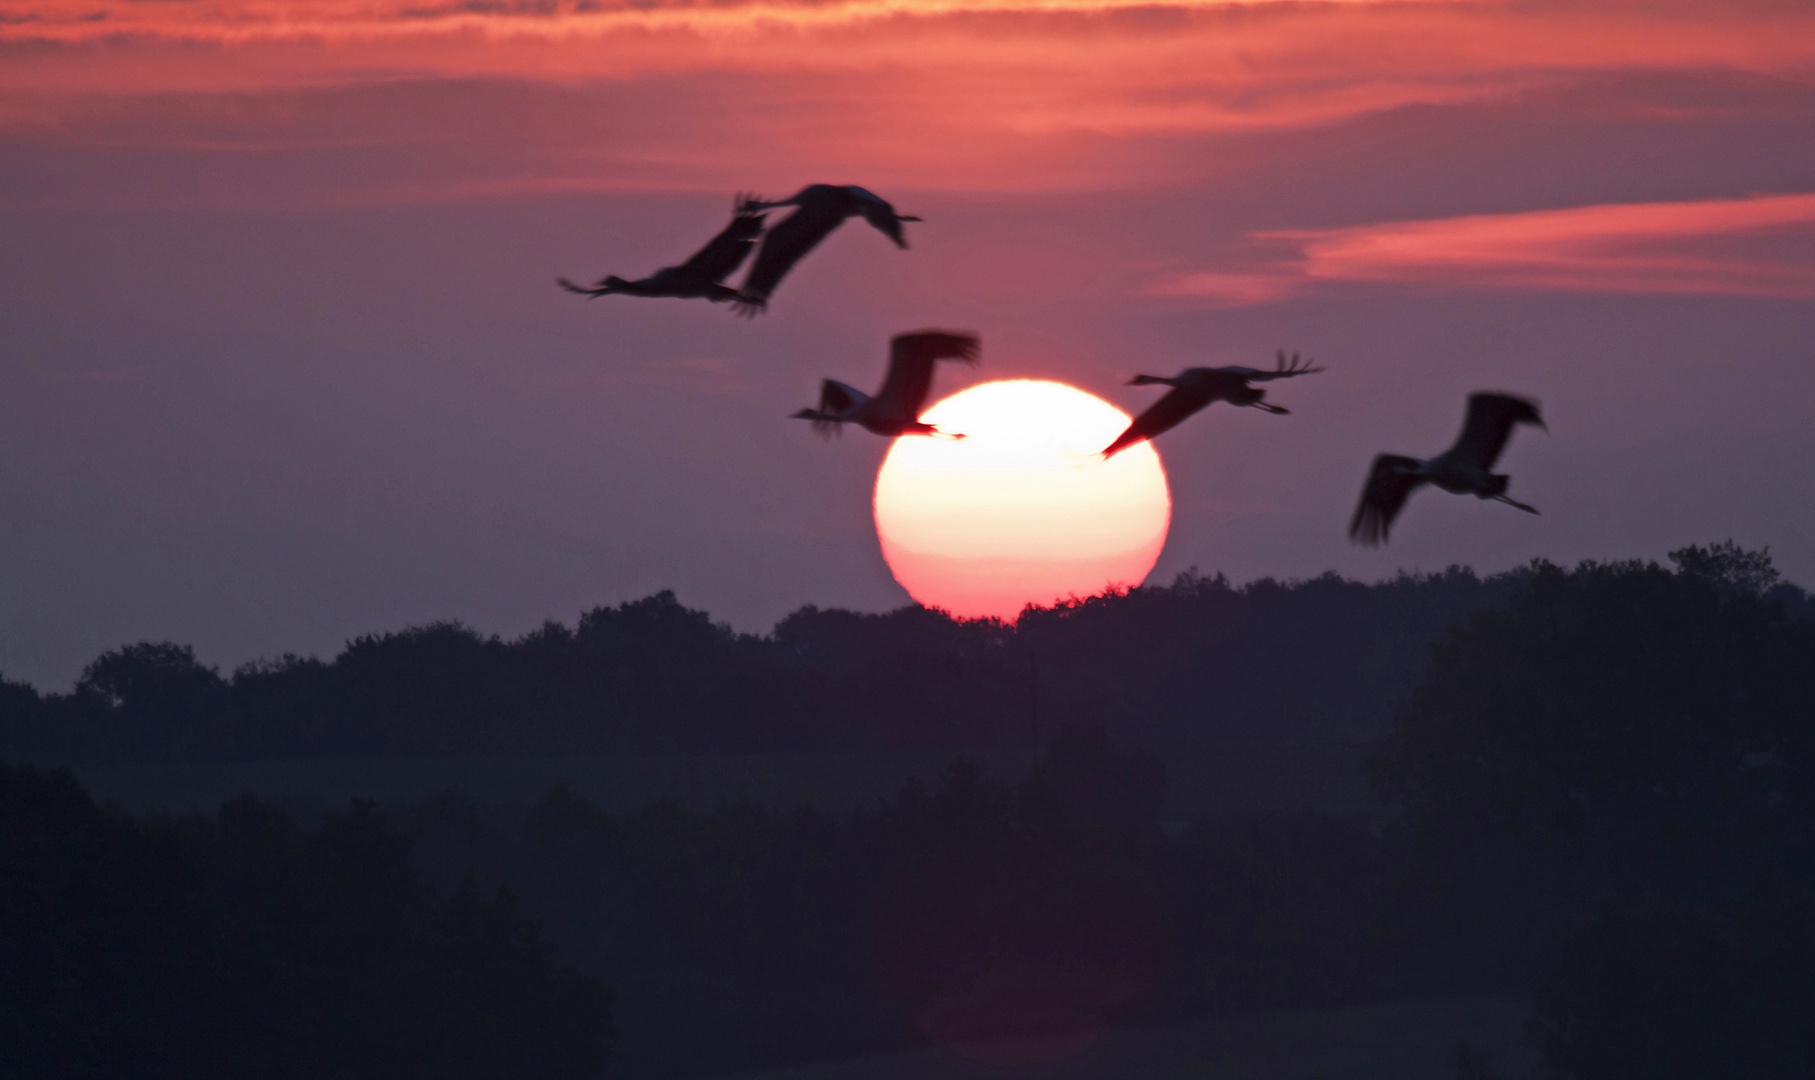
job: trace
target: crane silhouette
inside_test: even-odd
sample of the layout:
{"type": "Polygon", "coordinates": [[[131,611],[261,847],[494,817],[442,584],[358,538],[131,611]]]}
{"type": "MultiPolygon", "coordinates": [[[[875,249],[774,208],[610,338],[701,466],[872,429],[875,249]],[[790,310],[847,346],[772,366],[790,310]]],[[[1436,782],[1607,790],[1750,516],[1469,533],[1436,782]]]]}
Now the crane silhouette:
{"type": "Polygon", "coordinates": [[[1531,514],[1539,513],[1534,507],[1513,500],[1505,494],[1510,476],[1490,472],[1517,425],[1524,424],[1547,430],[1534,401],[1503,393],[1475,393],[1469,397],[1464,427],[1453,446],[1430,460],[1383,453],[1375,458],[1348,531],[1351,540],[1372,547],[1387,540],[1390,526],[1414,490],[1427,482],[1453,494],[1473,494],[1479,498],[1500,501],[1531,514]]]}
{"type": "Polygon", "coordinates": [[[1273,371],[1237,366],[1187,369],[1174,377],[1136,375],[1128,385],[1166,384],[1174,388],[1141,414],[1101,453],[1105,459],[1128,447],[1164,432],[1216,401],[1225,401],[1238,406],[1255,407],[1274,414],[1287,414],[1289,410],[1263,401],[1266,392],[1249,384],[1320,372],[1322,368],[1303,363],[1295,352],[1290,358],[1280,349],[1273,371]]]}
{"type": "Polygon", "coordinates": [[[765,214],[750,208],[745,198],[740,203],[732,220],[723,230],[683,264],[662,269],[647,278],[631,281],[614,275],[606,277],[591,287],[577,285],[565,278],[557,278],[557,284],[568,291],[592,298],[615,294],[645,297],[704,298],[714,303],[739,300],[739,291],[722,283],[723,279],[736,271],[756,245],[763,229],[765,214]]]}
{"type": "Polygon", "coordinates": [[[743,283],[737,309],[740,315],[752,316],[764,310],[768,299],[781,280],[802,258],[848,218],[860,215],[904,250],[908,246],[900,223],[921,221],[920,217],[897,214],[889,203],[861,186],[813,184],[787,199],[772,202],[748,197],[740,206],[740,211],[755,212],[791,206],[797,209],[770,229],[763,239],[759,253],[743,283]]]}
{"type": "Polygon", "coordinates": [[[823,380],[819,405],[792,414],[794,418],[811,420],[815,433],[828,437],[842,431],[842,424],[855,423],[879,435],[945,434],[918,419],[930,389],[935,362],[953,359],[974,365],[978,362],[979,338],[974,333],[928,330],[897,335],[891,341],[888,374],[880,391],[872,397],[844,383],[829,379],[823,380]]]}

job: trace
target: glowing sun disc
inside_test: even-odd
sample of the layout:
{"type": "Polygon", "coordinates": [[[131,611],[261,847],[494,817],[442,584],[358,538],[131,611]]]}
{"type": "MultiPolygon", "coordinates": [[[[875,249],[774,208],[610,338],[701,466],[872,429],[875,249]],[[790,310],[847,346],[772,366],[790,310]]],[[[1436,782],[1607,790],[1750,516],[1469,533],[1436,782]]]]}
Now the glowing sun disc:
{"type": "Polygon", "coordinates": [[[1067,384],[1041,380],[1006,380],[975,385],[935,404],[920,419],[965,439],[906,436],[895,440],[878,474],[873,507],[884,557],[897,581],[921,604],[945,609],[955,616],[1015,618],[1025,606],[1099,594],[1109,587],[1139,585],[1153,566],[1167,537],[1171,505],[1164,469],[1150,443],[1140,443],[1105,461],[1097,455],[1129,424],[1129,416],[1107,402],[1067,384]]]}

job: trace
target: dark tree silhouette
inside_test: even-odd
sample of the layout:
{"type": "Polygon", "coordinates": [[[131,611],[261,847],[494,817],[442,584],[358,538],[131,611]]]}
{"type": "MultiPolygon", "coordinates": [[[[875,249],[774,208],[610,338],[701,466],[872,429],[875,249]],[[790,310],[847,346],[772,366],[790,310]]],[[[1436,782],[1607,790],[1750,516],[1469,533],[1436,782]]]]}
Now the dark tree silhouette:
{"type": "Polygon", "coordinates": [[[1296,583],[1265,579],[1241,587],[1188,572],[1169,587],[1142,588],[1027,611],[1015,627],[990,620],[964,622],[916,606],[878,615],[806,607],[783,619],[769,636],[741,634],[678,602],[671,592],[584,613],[572,628],[553,621],[515,641],[487,636],[452,621],[355,638],[332,660],[291,656],[246,664],[224,680],[184,646],[146,643],[109,652],[94,662],[71,695],[0,689],[0,753],[74,762],[195,761],[577,753],[721,753],[820,750],[1026,750],[1060,727],[1102,724],[1120,741],[1159,744],[1361,742],[1386,730],[1394,701],[1412,690],[1427,664],[1427,646],[1471,610],[1505,603],[1527,572],[1485,579],[1454,568],[1367,585],[1328,575],[1296,583]],[[1319,678],[1303,678],[1304,657],[1316,656],[1319,678]]]}
{"type": "Polygon", "coordinates": [[[613,1042],[608,993],[596,982],[555,966],[536,931],[504,896],[488,901],[467,890],[436,903],[418,885],[403,844],[368,805],[331,819],[318,831],[300,831],[283,815],[246,797],[227,804],[217,818],[141,823],[100,810],[66,774],[0,766],[0,1031],[5,1076],[40,1076],[453,1078],[590,1077],[600,1073],[613,1042]]]}
{"type": "Polygon", "coordinates": [[[191,647],[166,642],[138,644],[107,652],[88,665],[76,686],[75,697],[109,712],[110,739],[123,755],[141,759],[206,759],[230,756],[231,737],[225,727],[228,687],[217,671],[198,662],[191,647]]]}
{"type": "Polygon", "coordinates": [[[1754,561],[1722,559],[1717,548],[1678,551],[1679,572],[1644,563],[1585,564],[1573,571],[1535,563],[1530,581],[1505,610],[1480,612],[1435,649],[1430,677],[1413,697],[1374,761],[1375,782],[1421,836],[1453,844],[1576,846],[1602,864],[1636,841],[1646,857],[1722,845],[1754,827],[1808,809],[1815,693],[1815,624],[1792,620],[1759,592],[1770,580],[1754,561]]]}
{"type": "Polygon", "coordinates": [[[1814,990],[1815,876],[1806,855],[1815,836],[1815,623],[1791,618],[1773,593],[1777,576],[1766,555],[1725,544],[1672,552],[1675,572],[1650,563],[1584,564],[1571,571],[1539,563],[1527,587],[1502,611],[1479,613],[1436,649],[1432,669],[1373,762],[1376,784],[1401,812],[1427,924],[1456,968],[1496,972],[1514,989],[1544,980],[1533,1037],[1558,1075],[1581,1078],[1806,1075],[1815,1058],[1803,1029],[1814,990]]]}

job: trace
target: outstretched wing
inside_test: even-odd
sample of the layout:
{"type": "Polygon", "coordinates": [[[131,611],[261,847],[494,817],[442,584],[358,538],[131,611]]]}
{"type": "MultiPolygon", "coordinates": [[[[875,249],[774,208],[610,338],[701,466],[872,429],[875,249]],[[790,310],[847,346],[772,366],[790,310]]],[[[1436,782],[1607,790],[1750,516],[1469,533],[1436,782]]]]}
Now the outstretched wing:
{"type": "Polygon", "coordinates": [[[682,265],[681,269],[692,275],[699,275],[712,282],[720,282],[740,266],[755,246],[763,228],[764,214],[740,209],[730,223],[717,235],[682,265]]]}
{"type": "Polygon", "coordinates": [[[1448,453],[1473,463],[1484,471],[1491,469],[1503,451],[1515,424],[1544,426],[1536,404],[1528,399],[1500,393],[1476,393],[1469,397],[1465,423],[1457,442],[1448,453]]]}
{"type": "Polygon", "coordinates": [[[1106,459],[1129,446],[1151,438],[1170,429],[1211,402],[1212,397],[1199,391],[1185,388],[1174,388],[1134,419],[1126,430],[1102,452],[1106,459]]]}
{"type": "Polygon", "coordinates": [[[974,333],[930,330],[897,335],[891,339],[890,364],[884,384],[877,396],[891,411],[917,418],[929,393],[935,363],[940,360],[955,359],[974,365],[978,362],[980,341],[974,333]]]}
{"type": "Polygon", "coordinates": [[[566,291],[591,298],[607,295],[609,291],[602,281],[599,286],[587,287],[578,285],[564,277],[560,277],[555,280],[559,286],[566,291]]]}
{"type": "Polygon", "coordinates": [[[799,209],[769,230],[763,239],[755,261],[745,279],[741,290],[748,304],[761,308],[781,280],[795,264],[845,220],[839,215],[799,209]]]}
{"type": "Polygon", "coordinates": [[[1303,361],[1298,353],[1294,353],[1288,358],[1283,349],[1278,351],[1275,370],[1255,370],[1243,368],[1226,368],[1221,370],[1241,373],[1248,382],[1261,382],[1322,372],[1323,368],[1315,366],[1313,362],[1303,361]]]}
{"type": "Polygon", "coordinates": [[[1367,546],[1375,546],[1387,540],[1391,524],[1414,490],[1426,481],[1414,471],[1420,468],[1421,462],[1405,456],[1382,454],[1375,458],[1358,505],[1349,527],[1349,535],[1352,540],[1367,546]]]}

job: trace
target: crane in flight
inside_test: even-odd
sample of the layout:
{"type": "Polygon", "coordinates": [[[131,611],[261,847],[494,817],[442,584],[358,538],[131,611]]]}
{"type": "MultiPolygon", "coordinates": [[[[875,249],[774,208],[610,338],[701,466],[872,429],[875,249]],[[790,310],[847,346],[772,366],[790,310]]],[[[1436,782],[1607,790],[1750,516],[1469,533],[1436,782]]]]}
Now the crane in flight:
{"type": "Polygon", "coordinates": [[[704,298],[714,303],[739,300],[739,290],[723,284],[722,280],[737,270],[755,247],[764,227],[764,213],[750,209],[747,198],[741,201],[731,222],[700,250],[682,264],[662,269],[647,278],[631,281],[614,275],[606,277],[591,287],[577,285],[565,278],[557,278],[557,284],[567,291],[593,298],[614,294],[648,297],[704,298]]]}
{"type": "Polygon", "coordinates": [[[819,406],[800,410],[793,417],[811,421],[815,433],[826,437],[842,431],[842,424],[855,423],[877,434],[888,436],[946,434],[918,419],[930,390],[935,362],[954,359],[973,365],[978,362],[979,338],[974,333],[928,330],[897,335],[891,339],[889,369],[881,390],[873,398],[844,383],[829,379],[823,380],[819,406]]]}
{"type": "Polygon", "coordinates": [[[1482,499],[1500,501],[1531,514],[1539,513],[1534,507],[1513,500],[1505,494],[1510,476],[1490,472],[1518,424],[1531,425],[1547,430],[1534,401],[1503,393],[1476,393],[1469,396],[1465,424],[1454,445],[1431,460],[1382,453],[1375,458],[1348,531],[1351,540],[1372,547],[1387,540],[1390,526],[1414,490],[1427,482],[1453,494],[1472,494],[1482,499]]]}
{"type": "Polygon", "coordinates": [[[811,184],[787,199],[772,202],[747,197],[740,206],[740,212],[756,212],[791,206],[796,210],[770,229],[743,284],[737,307],[739,314],[752,317],[765,309],[767,300],[784,276],[823,239],[850,217],[861,216],[903,250],[908,246],[900,223],[922,221],[918,216],[899,215],[889,203],[868,190],[855,185],[811,184]]]}
{"type": "Polygon", "coordinates": [[[1239,366],[1208,368],[1190,368],[1173,377],[1136,375],[1128,385],[1166,384],[1174,387],[1158,401],[1140,414],[1101,454],[1106,459],[1128,447],[1164,432],[1216,401],[1225,401],[1238,406],[1255,407],[1274,414],[1286,414],[1290,410],[1264,401],[1265,391],[1250,384],[1315,373],[1325,370],[1302,361],[1296,352],[1290,358],[1280,349],[1274,370],[1262,370],[1239,366]]]}

